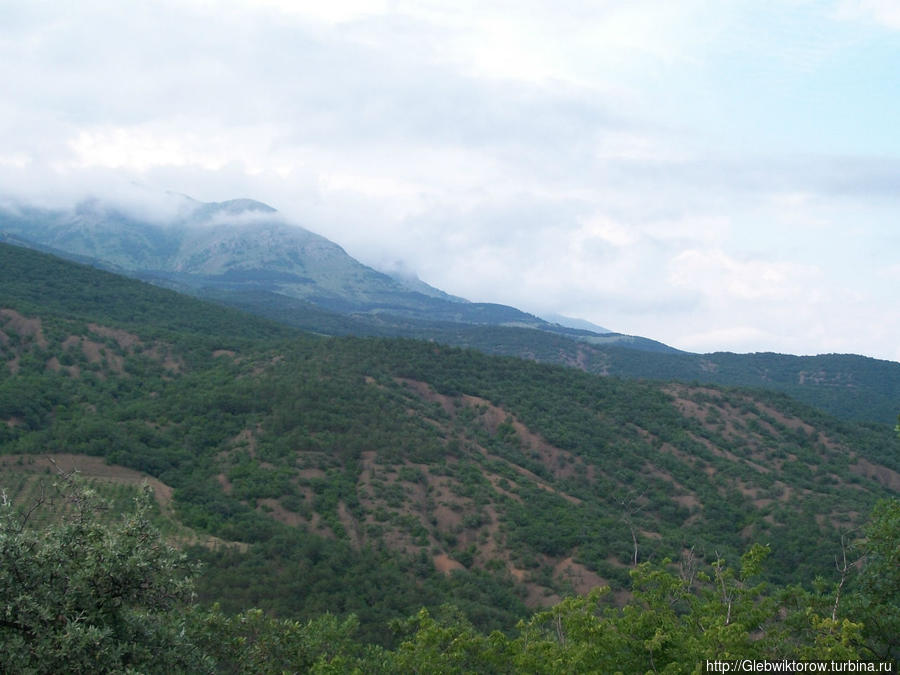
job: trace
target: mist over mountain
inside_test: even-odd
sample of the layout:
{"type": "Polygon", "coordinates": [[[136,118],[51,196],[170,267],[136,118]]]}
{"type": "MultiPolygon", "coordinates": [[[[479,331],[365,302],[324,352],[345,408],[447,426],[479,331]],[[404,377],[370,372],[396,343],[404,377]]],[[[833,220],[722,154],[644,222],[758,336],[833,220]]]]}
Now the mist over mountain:
{"type": "Polygon", "coordinates": [[[585,330],[603,334],[614,332],[584,319],[575,318],[554,313],[544,313],[541,318],[549,322],[557,324],[566,327],[581,330],[585,330]]]}
{"type": "Polygon", "coordinates": [[[291,222],[270,206],[249,198],[207,203],[176,193],[153,194],[139,189],[136,198],[84,199],[66,207],[51,207],[8,200],[0,202],[0,240],[31,247],[225,304],[317,334],[415,338],[573,367],[591,373],[623,377],[757,387],[781,391],[839,417],[888,423],[896,418],[896,402],[900,397],[900,364],[854,355],[789,356],[776,354],[686,353],[649,338],[608,332],[594,324],[556,315],[543,319],[506,305],[470,302],[427,285],[402,264],[387,264],[381,272],[354,259],[338,244],[291,222]]]}
{"type": "MultiPolygon", "coordinates": [[[[215,292],[216,298],[228,302],[228,294],[266,293],[304,301],[323,309],[348,315],[436,322],[526,327],[567,334],[564,324],[557,325],[512,307],[493,303],[473,303],[430,286],[406,268],[396,266],[385,274],[353,259],[337,244],[286,219],[273,207],[247,198],[207,204],[177,193],[160,195],[161,206],[148,207],[142,217],[143,202],[133,205],[90,197],[69,208],[49,208],[7,201],[0,209],[0,234],[8,240],[196,294],[215,292]]],[[[610,333],[606,340],[626,339],[637,347],[642,340],[610,333]]],[[[667,349],[662,344],[646,342],[650,349],[667,349]]]]}

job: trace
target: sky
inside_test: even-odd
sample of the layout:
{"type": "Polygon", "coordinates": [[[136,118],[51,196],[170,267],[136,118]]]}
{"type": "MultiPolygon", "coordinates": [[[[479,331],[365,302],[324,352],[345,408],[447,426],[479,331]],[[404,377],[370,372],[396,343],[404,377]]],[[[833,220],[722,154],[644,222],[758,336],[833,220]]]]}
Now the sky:
{"type": "Polygon", "coordinates": [[[80,1],[3,0],[0,11],[0,194],[61,205],[89,195],[129,199],[137,184],[143,195],[176,191],[207,202],[246,197],[266,202],[296,223],[336,241],[354,257],[379,269],[409,273],[455,296],[587,319],[615,331],[649,337],[692,352],[855,353],[900,362],[900,3],[893,0],[515,0],[274,0],[80,1]]]}

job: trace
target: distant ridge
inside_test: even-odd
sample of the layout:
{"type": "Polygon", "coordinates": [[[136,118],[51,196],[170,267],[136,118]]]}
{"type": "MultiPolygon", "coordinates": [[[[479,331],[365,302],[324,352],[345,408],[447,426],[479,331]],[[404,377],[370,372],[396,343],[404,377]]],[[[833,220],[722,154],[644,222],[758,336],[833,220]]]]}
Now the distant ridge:
{"type": "Polygon", "coordinates": [[[0,208],[0,233],[10,241],[134,276],[158,284],[200,295],[213,294],[222,302],[229,302],[229,294],[243,303],[254,293],[274,294],[303,301],[324,310],[384,323],[417,321],[517,327],[544,330],[580,339],[592,332],[604,333],[604,342],[617,342],[635,348],[667,349],[663,344],[613,333],[551,322],[509,306],[493,303],[474,303],[438,290],[412,275],[384,274],[353,259],[336,243],[286,220],[275,208],[261,202],[244,198],[206,204],[178,193],[166,193],[158,210],[127,208],[95,198],[83,200],[70,209],[47,209],[25,204],[0,208]]]}
{"type": "Polygon", "coordinates": [[[173,193],[166,207],[141,215],[94,198],[65,211],[22,205],[0,207],[0,240],[28,247],[202,297],[317,334],[408,337],[476,349],[488,354],[507,355],[570,366],[587,372],[619,377],[753,387],[779,391],[841,418],[895,425],[900,397],[900,363],[850,355],[797,356],[777,354],[686,353],[649,338],[565,326],[500,304],[470,302],[443,293],[419,280],[385,274],[359,263],[332,241],[287,222],[272,207],[247,198],[207,204],[173,193]]]}
{"type": "Polygon", "coordinates": [[[583,319],[575,318],[553,313],[541,315],[543,319],[550,323],[554,323],[567,328],[590,331],[595,333],[604,334],[614,333],[613,331],[583,319]]]}

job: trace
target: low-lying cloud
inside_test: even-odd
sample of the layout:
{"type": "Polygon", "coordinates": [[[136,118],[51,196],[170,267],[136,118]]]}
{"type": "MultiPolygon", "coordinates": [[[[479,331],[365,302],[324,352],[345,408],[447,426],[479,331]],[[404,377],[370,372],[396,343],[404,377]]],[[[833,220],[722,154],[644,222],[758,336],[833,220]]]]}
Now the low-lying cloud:
{"type": "Polygon", "coordinates": [[[285,219],[331,238],[364,262],[410,273],[455,295],[586,318],[615,330],[657,338],[682,348],[814,352],[849,351],[896,359],[899,301],[892,289],[900,245],[896,229],[900,168],[900,138],[886,113],[900,103],[882,84],[900,35],[886,3],[840,1],[779,6],[705,0],[504,5],[491,2],[329,2],[327,7],[288,2],[161,2],[118,6],[87,0],[67,13],[47,4],[16,1],[0,7],[0,72],[6,93],[0,107],[0,194],[61,208],[87,196],[108,197],[120,210],[160,222],[177,220],[190,203],[170,190],[204,202],[249,197],[275,206],[285,219]],[[882,83],[869,92],[859,82],[882,83]]]}

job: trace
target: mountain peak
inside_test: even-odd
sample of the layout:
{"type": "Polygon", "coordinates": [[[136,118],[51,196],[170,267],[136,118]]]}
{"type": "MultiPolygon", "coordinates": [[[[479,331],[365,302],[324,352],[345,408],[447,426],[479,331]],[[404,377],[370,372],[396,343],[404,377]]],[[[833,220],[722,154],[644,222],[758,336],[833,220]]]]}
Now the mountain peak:
{"type": "Polygon", "coordinates": [[[240,198],[219,202],[215,202],[205,205],[216,212],[222,212],[232,214],[236,214],[248,212],[277,213],[276,209],[264,203],[248,198],[240,198]]]}
{"type": "Polygon", "coordinates": [[[255,217],[261,215],[269,215],[278,213],[276,209],[262,202],[246,198],[240,198],[219,202],[200,203],[191,215],[191,219],[198,222],[224,217],[228,218],[238,216],[255,217]]]}

